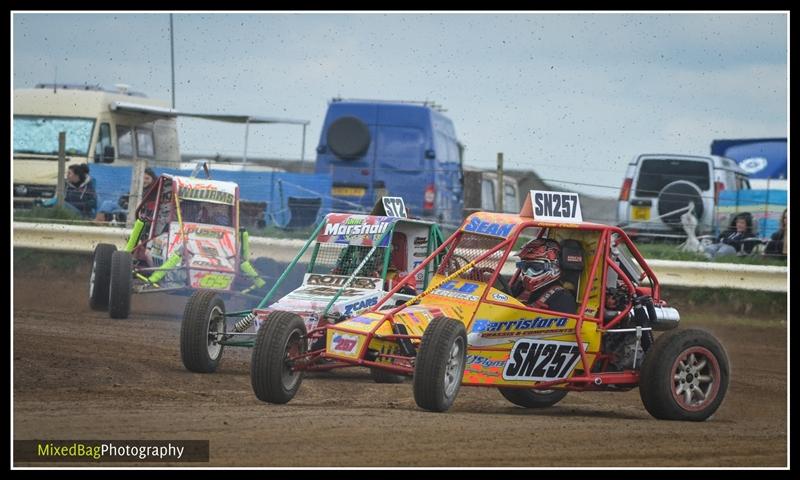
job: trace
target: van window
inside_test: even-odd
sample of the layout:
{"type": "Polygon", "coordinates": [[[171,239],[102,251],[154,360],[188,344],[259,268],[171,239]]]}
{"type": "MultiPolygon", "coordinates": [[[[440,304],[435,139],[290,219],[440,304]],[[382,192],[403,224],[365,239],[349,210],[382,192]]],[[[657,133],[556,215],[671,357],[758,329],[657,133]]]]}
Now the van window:
{"type": "Polygon", "coordinates": [[[482,209],[488,211],[494,211],[495,207],[495,192],[494,185],[492,181],[487,179],[483,179],[481,185],[481,197],[482,209]]]}
{"type": "Polygon", "coordinates": [[[138,156],[151,158],[155,156],[154,147],[153,134],[152,130],[141,128],[136,128],[137,148],[137,152],[138,156]]]}
{"type": "Polygon", "coordinates": [[[59,148],[59,132],[65,131],[65,152],[71,155],[88,156],[94,125],[94,119],[48,117],[14,116],[13,123],[13,137],[14,153],[22,153],[52,155],[57,155],[59,148]]]}
{"type": "Polygon", "coordinates": [[[422,169],[423,145],[423,138],[422,131],[416,128],[396,127],[380,127],[378,131],[377,154],[380,159],[382,166],[389,167],[399,170],[413,171],[422,169]]]}
{"type": "Polygon", "coordinates": [[[708,163],[700,161],[682,160],[650,159],[643,160],[639,172],[636,190],[636,195],[640,197],[656,197],[665,186],[677,180],[684,180],[694,183],[702,191],[706,191],[710,188],[708,163]]]}
{"type": "Polygon", "coordinates": [[[95,155],[102,157],[105,147],[112,146],[112,141],[110,127],[109,123],[104,123],[100,125],[99,130],[97,143],[95,149],[95,155]]]}
{"type": "Polygon", "coordinates": [[[517,213],[519,210],[517,192],[516,186],[510,184],[506,184],[505,187],[504,198],[504,202],[503,209],[505,213],[517,213]]]}
{"type": "Polygon", "coordinates": [[[440,162],[445,162],[449,161],[448,144],[448,140],[441,132],[437,131],[435,133],[435,146],[436,160],[440,162]]]}
{"type": "Polygon", "coordinates": [[[132,158],[134,150],[132,134],[132,130],[130,127],[122,126],[117,126],[117,132],[118,156],[125,158],[132,158]]]}

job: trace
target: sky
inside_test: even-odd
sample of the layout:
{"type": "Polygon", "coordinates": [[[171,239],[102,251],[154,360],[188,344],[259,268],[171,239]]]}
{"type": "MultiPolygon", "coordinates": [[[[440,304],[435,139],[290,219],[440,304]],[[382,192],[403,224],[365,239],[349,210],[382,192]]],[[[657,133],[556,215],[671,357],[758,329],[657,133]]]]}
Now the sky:
{"type": "MultiPolygon", "coordinates": [[[[533,170],[553,186],[616,198],[628,164],[638,153],[709,154],[712,139],[788,136],[788,16],[785,12],[745,13],[548,13],[542,12],[448,13],[173,13],[175,84],[175,107],[180,111],[248,114],[308,120],[305,159],[313,161],[327,105],[333,97],[396,100],[429,100],[443,106],[454,123],[459,140],[466,145],[465,164],[494,169],[498,151],[503,153],[506,168],[533,170]]],[[[12,88],[28,88],[43,82],[113,84],[123,83],[154,98],[172,101],[169,13],[14,13],[12,17],[12,88]]],[[[182,152],[242,155],[245,127],[196,119],[179,119],[179,139],[182,152]]],[[[261,125],[250,128],[248,156],[301,158],[302,131],[298,126],[261,125]]]]}

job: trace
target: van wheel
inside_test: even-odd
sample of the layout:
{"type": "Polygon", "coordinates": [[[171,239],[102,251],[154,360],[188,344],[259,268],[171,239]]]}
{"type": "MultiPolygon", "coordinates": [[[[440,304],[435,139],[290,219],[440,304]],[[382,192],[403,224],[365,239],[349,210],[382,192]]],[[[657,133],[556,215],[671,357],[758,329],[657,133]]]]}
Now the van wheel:
{"type": "Polygon", "coordinates": [[[343,159],[354,159],[364,154],[370,145],[371,139],[369,130],[365,123],[356,117],[350,116],[345,116],[336,120],[329,126],[327,134],[327,143],[332,152],[339,157],[343,159]]]}
{"type": "Polygon", "coordinates": [[[677,230],[682,231],[682,227],[680,217],[685,211],[685,210],[670,214],[670,212],[687,207],[689,202],[694,203],[694,216],[698,219],[703,218],[704,206],[701,193],[696,185],[686,180],[677,180],[667,185],[659,192],[658,199],[658,206],[657,210],[662,222],[677,230]]]}

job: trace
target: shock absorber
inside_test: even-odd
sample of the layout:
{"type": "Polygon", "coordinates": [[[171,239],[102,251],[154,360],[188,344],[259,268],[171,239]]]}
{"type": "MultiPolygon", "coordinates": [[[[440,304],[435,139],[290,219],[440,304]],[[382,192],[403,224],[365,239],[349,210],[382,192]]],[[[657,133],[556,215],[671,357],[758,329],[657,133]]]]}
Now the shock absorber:
{"type": "Polygon", "coordinates": [[[252,312],[247,315],[238,321],[234,325],[234,332],[240,333],[250,327],[252,323],[256,316],[255,313],[252,312]]]}

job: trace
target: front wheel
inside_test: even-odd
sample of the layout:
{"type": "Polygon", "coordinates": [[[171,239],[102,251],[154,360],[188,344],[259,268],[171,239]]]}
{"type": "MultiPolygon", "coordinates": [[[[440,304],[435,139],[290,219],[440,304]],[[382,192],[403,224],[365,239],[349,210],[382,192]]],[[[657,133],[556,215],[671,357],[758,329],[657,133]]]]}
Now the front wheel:
{"type": "Polygon", "coordinates": [[[554,405],[564,398],[568,392],[561,390],[542,390],[528,389],[506,388],[500,387],[498,389],[505,398],[516,405],[526,408],[546,408],[554,405]]]}
{"type": "Polygon", "coordinates": [[[258,331],[251,361],[251,385],[257,398],[265,402],[279,404],[288,403],[296,394],[302,381],[303,372],[293,370],[293,358],[306,352],[308,343],[305,323],[302,318],[293,313],[277,311],[270,314],[265,324],[260,327],[258,331]]]}
{"type": "Polygon", "coordinates": [[[92,258],[92,267],[89,284],[89,298],[90,308],[94,310],[107,310],[109,302],[109,287],[111,275],[111,267],[112,255],[117,249],[115,245],[101,243],[96,246],[92,258]]]}
{"type": "Polygon", "coordinates": [[[669,420],[704,421],[714,414],[721,404],[727,391],[730,370],[728,356],[722,345],[708,332],[696,329],[670,331],[661,335],[647,353],[641,368],[640,395],[645,408],[655,418],[669,420]]]}
{"type": "Polygon", "coordinates": [[[217,369],[222,357],[224,346],[219,344],[220,337],[226,330],[224,302],[216,292],[204,290],[199,290],[194,292],[186,304],[181,325],[180,348],[182,362],[189,371],[200,373],[213,373],[217,369]]]}
{"type": "Polygon", "coordinates": [[[112,253],[111,262],[109,296],[109,314],[111,318],[118,319],[124,319],[128,317],[130,312],[130,307],[132,280],[133,259],[131,253],[124,251],[117,251],[112,253]]]}
{"type": "Polygon", "coordinates": [[[446,317],[435,317],[426,329],[422,339],[417,357],[413,381],[413,388],[415,400],[418,406],[427,410],[441,412],[448,410],[452,405],[460,388],[464,372],[467,342],[466,331],[462,322],[446,317]]]}

